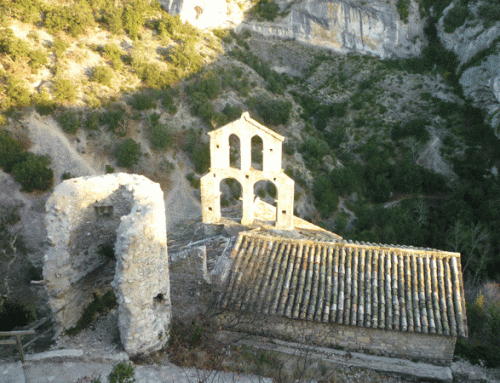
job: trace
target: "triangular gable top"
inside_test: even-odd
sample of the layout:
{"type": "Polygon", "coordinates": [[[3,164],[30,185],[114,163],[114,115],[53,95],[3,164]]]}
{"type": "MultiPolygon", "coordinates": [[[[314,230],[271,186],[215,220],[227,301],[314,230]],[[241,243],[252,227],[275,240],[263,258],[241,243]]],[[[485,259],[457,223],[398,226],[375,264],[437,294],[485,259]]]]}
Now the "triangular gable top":
{"type": "Polygon", "coordinates": [[[282,142],[286,138],[279,134],[263,125],[258,122],[250,117],[248,110],[242,114],[239,120],[234,121],[230,123],[208,133],[209,137],[210,136],[214,135],[222,130],[230,129],[236,124],[238,124],[244,121],[250,124],[259,130],[268,135],[282,142]]]}

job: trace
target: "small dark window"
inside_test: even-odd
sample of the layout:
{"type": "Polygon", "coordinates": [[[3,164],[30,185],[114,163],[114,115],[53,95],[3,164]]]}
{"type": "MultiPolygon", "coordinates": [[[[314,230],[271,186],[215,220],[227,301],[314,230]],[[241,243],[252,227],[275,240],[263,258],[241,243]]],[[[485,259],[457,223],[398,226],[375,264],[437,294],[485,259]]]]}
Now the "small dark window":
{"type": "Polygon", "coordinates": [[[249,175],[245,175],[245,178],[248,179],[249,179],[249,175]]]}
{"type": "Polygon", "coordinates": [[[217,143],[216,148],[219,148],[219,145],[217,143]]]}
{"type": "Polygon", "coordinates": [[[285,215],[287,213],[286,210],[282,210],[282,214],[285,215]]]}
{"type": "Polygon", "coordinates": [[[94,206],[95,211],[97,216],[102,217],[112,217],[113,215],[114,210],[113,206],[94,206]]]}
{"type": "Polygon", "coordinates": [[[212,211],[212,207],[208,207],[208,210],[211,211],[212,211]]]}
{"type": "Polygon", "coordinates": [[[158,295],[154,297],[154,302],[157,303],[162,303],[164,300],[164,295],[161,293],[158,294],[158,295]]]}

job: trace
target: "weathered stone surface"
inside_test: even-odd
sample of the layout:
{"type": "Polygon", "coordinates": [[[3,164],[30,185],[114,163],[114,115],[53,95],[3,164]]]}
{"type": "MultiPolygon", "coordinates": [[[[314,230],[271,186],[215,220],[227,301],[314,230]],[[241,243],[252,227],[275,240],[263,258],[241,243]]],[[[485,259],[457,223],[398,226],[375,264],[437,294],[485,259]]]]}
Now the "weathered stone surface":
{"type": "Polygon", "coordinates": [[[241,24],[241,28],[250,29],[261,34],[285,38],[291,38],[325,48],[329,48],[342,53],[353,51],[372,54],[384,58],[392,56],[405,57],[418,55],[424,44],[423,23],[420,17],[418,6],[415,2],[411,2],[408,23],[401,21],[394,1],[376,1],[362,2],[346,0],[335,0],[323,1],[313,0],[291,1],[279,1],[282,10],[289,9],[288,15],[271,23],[245,22],[241,24]]]}
{"type": "Polygon", "coordinates": [[[182,21],[187,21],[195,26],[199,28],[216,28],[223,24],[227,19],[227,7],[226,0],[159,0],[165,10],[169,13],[175,15],[179,15],[182,21]]]}
{"type": "Polygon", "coordinates": [[[84,308],[92,299],[93,294],[109,290],[112,279],[119,306],[119,325],[122,343],[129,354],[148,352],[161,348],[167,341],[168,326],[170,322],[170,302],[169,279],[163,194],[158,184],[152,182],[145,177],[120,173],[103,176],[75,178],[58,185],[46,205],[46,226],[51,247],[45,256],[43,272],[51,308],[56,314],[56,320],[64,330],[76,324],[84,308]],[[113,257],[113,247],[116,258],[116,266],[113,257]]]}
{"type": "MultiPolygon", "coordinates": [[[[487,114],[486,121],[494,130],[496,135],[500,138],[500,56],[494,48],[500,46],[500,22],[486,30],[481,23],[467,24],[457,29],[452,33],[444,33],[444,17],[454,6],[453,1],[444,11],[443,16],[437,24],[438,36],[446,48],[456,53],[460,64],[458,70],[463,71],[459,80],[463,88],[465,97],[471,98],[476,106],[482,108],[487,114]],[[475,61],[476,56],[486,51],[491,48],[491,53],[485,56],[483,60],[475,61]]],[[[470,9],[475,12],[475,5],[470,9]]]]}

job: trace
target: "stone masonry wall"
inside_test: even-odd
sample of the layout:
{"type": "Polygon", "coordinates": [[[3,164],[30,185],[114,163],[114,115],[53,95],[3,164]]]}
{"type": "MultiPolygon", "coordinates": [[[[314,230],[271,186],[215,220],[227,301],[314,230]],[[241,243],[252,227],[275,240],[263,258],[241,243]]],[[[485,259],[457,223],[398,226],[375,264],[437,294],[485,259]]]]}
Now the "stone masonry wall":
{"type": "Polygon", "coordinates": [[[104,176],[75,178],[64,182],[57,186],[46,204],[46,222],[48,237],[51,246],[45,256],[43,272],[50,305],[60,326],[64,329],[74,326],[80,317],[84,308],[92,299],[93,293],[107,291],[113,286],[119,305],[119,325],[122,343],[129,355],[157,350],[167,342],[171,312],[164,200],[160,186],[141,176],[125,174],[111,174],[104,176]]]}
{"type": "Polygon", "coordinates": [[[218,317],[219,323],[228,329],[248,332],[269,337],[280,338],[296,342],[363,352],[376,355],[404,358],[442,365],[450,365],[452,360],[456,337],[452,337],[405,332],[332,324],[326,324],[309,321],[292,320],[287,318],[249,314],[224,313],[218,317]]]}

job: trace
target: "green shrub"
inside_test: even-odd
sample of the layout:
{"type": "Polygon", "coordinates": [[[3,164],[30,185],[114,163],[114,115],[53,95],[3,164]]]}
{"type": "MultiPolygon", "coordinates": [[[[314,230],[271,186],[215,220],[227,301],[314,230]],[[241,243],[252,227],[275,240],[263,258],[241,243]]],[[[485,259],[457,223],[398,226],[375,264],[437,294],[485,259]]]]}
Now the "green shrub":
{"type": "Polygon", "coordinates": [[[396,5],[400,18],[400,19],[404,21],[404,23],[408,23],[409,9],[411,2],[410,0],[398,0],[396,5]]]}
{"type": "Polygon", "coordinates": [[[105,168],[105,172],[106,174],[110,174],[114,173],[115,169],[110,165],[106,165],[105,168]]]}
{"type": "Polygon", "coordinates": [[[37,112],[41,115],[47,115],[53,113],[56,107],[56,105],[54,101],[50,98],[50,94],[46,91],[45,90],[40,93],[34,95],[33,98],[34,105],[37,112]]]}
{"type": "Polygon", "coordinates": [[[116,70],[121,70],[123,66],[123,63],[121,57],[123,53],[121,49],[115,44],[106,44],[104,47],[104,53],[111,59],[113,64],[113,68],[116,70]]]}
{"type": "Polygon", "coordinates": [[[126,112],[122,106],[118,105],[113,107],[113,108],[105,111],[100,114],[100,120],[101,124],[106,125],[109,130],[113,132],[117,132],[119,128],[120,128],[124,125],[125,121],[128,116],[126,112]]]}
{"type": "Polygon", "coordinates": [[[105,65],[100,65],[102,66],[97,66],[93,68],[91,80],[99,83],[103,85],[109,86],[111,84],[111,80],[113,76],[113,72],[112,69],[105,65]]]}
{"type": "Polygon", "coordinates": [[[211,30],[215,36],[219,38],[224,42],[228,44],[230,44],[233,40],[233,38],[232,38],[229,30],[227,29],[218,28],[218,29],[211,30]]]}
{"type": "Polygon", "coordinates": [[[478,14],[483,20],[485,28],[489,28],[496,22],[500,21],[500,4],[495,0],[488,0],[480,3],[478,10],[478,14]]]}
{"type": "Polygon", "coordinates": [[[79,117],[77,113],[73,111],[69,110],[66,111],[59,115],[58,120],[62,127],[65,132],[73,134],[78,130],[81,125],[81,122],[79,117]]]}
{"type": "Polygon", "coordinates": [[[200,174],[205,172],[209,169],[210,163],[210,152],[209,145],[201,140],[200,134],[195,132],[194,130],[190,129],[187,133],[185,138],[185,142],[183,146],[183,150],[187,153],[191,160],[195,168],[196,173],[200,174]]]}
{"type": "Polygon", "coordinates": [[[66,333],[69,335],[77,335],[82,329],[88,328],[98,313],[104,314],[113,308],[116,307],[117,303],[116,298],[112,290],[110,290],[101,297],[98,293],[93,293],[93,299],[84,309],[80,318],[77,322],[75,326],[67,330],[66,333]]]}
{"type": "Polygon", "coordinates": [[[149,128],[149,137],[151,145],[154,149],[161,150],[165,150],[169,148],[173,143],[172,136],[167,126],[162,124],[155,124],[149,128]]]}
{"type": "Polygon", "coordinates": [[[56,57],[61,58],[67,48],[67,46],[65,42],[59,38],[54,38],[53,43],[52,41],[52,46],[54,50],[56,57]]]}
{"type": "Polygon", "coordinates": [[[243,112],[241,107],[237,106],[231,106],[230,104],[226,104],[223,110],[222,111],[223,114],[227,116],[228,121],[233,121],[240,118],[243,112]]]}
{"type": "Polygon", "coordinates": [[[95,25],[95,21],[93,15],[92,10],[86,0],[81,0],[70,6],[59,7],[57,6],[53,7],[45,12],[44,26],[52,33],[59,31],[65,31],[69,33],[74,37],[76,37],[84,32],[87,28],[95,25]]]}
{"type": "Polygon", "coordinates": [[[415,119],[415,120],[408,122],[403,125],[399,123],[394,125],[391,132],[391,140],[395,141],[409,137],[413,136],[419,141],[423,143],[427,142],[430,138],[430,135],[426,128],[427,120],[423,119],[415,119]]]}
{"type": "Polygon", "coordinates": [[[211,125],[212,119],[216,116],[215,110],[213,106],[204,94],[196,92],[197,93],[192,94],[190,99],[191,105],[190,111],[193,115],[201,117],[206,124],[211,125]]]}
{"type": "Polygon", "coordinates": [[[190,173],[186,175],[186,179],[190,182],[191,187],[192,187],[195,189],[200,189],[200,178],[198,177],[193,173],[190,173]]]}
{"type": "Polygon", "coordinates": [[[156,108],[156,102],[154,98],[150,95],[145,93],[136,93],[134,94],[133,94],[131,99],[127,100],[127,103],[134,109],[142,111],[154,108],[156,108]]]}
{"type": "Polygon", "coordinates": [[[455,6],[448,12],[444,18],[444,31],[447,33],[451,33],[461,26],[465,23],[467,19],[472,17],[472,13],[469,10],[468,6],[459,4],[455,4],[455,6]]]}
{"type": "Polygon", "coordinates": [[[121,167],[125,167],[129,168],[138,163],[141,155],[141,148],[140,144],[135,141],[131,138],[127,138],[121,143],[117,147],[114,152],[114,155],[117,160],[117,165],[121,167]]]}
{"type": "Polygon", "coordinates": [[[31,102],[30,94],[28,90],[24,86],[23,82],[19,79],[17,77],[11,76],[8,80],[6,89],[6,93],[12,104],[11,106],[23,107],[29,105],[31,102]]]}
{"type": "Polygon", "coordinates": [[[150,87],[156,89],[164,89],[168,87],[180,79],[180,73],[177,69],[163,70],[161,68],[158,64],[154,63],[152,64],[141,64],[137,66],[136,72],[139,77],[150,87]]]}
{"type": "Polygon", "coordinates": [[[265,95],[257,97],[251,98],[248,102],[249,106],[253,107],[266,125],[277,125],[284,124],[288,123],[292,107],[292,102],[285,100],[281,100],[277,98],[271,98],[265,95]]]}
{"type": "Polygon", "coordinates": [[[192,85],[188,86],[186,90],[188,94],[201,93],[207,98],[211,100],[215,99],[220,93],[222,89],[221,84],[220,78],[212,71],[208,71],[198,78],[192,85]]]}
{"type": "Polygon", "coordinates": [[[52,91],[54,97],[56,101],[61,101],[59,102],[65,101],[72,102],[76,100],[75,84],[72,83],[71,80],[59,78],[53,82],[52,91]]]}
{"type": "Polygon", "coordinates": [[[253,7],[252,12],[258,16],[260,20],[261,19],[272,21],[277,17],[280,10],[280,6],[273,1],[275,0],[259,0],[257,4],[253,7]]]}
{"type": "Polygon", "coordinates": [[[318,210],[323,217],[329,217],[333,212],[337,210],[339,198],[334,189],[331,180],[326,175],[320,174],[319,176],[315,177],[313,185],[313,194],[315,201],[315,205],[318,210]]]}
{"type": "Polygon", "coordinates": [[[40,156],[28,152],[25,161],[18,162],[13,166],[12,173],[16,182],[20,183],[22,187],[21,191],[31,192],[35,190],[46,191],[52,186],[53,180],[53,171],[48,166],[51,162],[49,156],[40,156]]]}
{"type": "Polygon", "coordinates": [[[108,376],[109,383],[134,383],[135,381],[134,377],[135,373],[134,369],[132,365],[125,362],[120,362],[114,366],[113,370],[108,376]]]}
{"type": "Polygon", "coordinates": [[[174,97],[170,89],[168,89],[163,93],[161,101],[163,107],[167,110],[169,114],[175,114],[177,111],[177,106],[176,106],[174,101],[174,97]]]}
{"type": "Polygon", "coordinates": [[[0,166],[5,172],[10,173],[14,165],[19,162],[25,160],[26,156],[22,144],[11,136],[10,132],[4,130],[0,130],[0,166]]]}
{"type": "Polygon", "coordinates": [[[32,51],[28,54],[29,60],[29,65],[33,70],[37,70],[48,63],[46,54],[43,50],[39,49],[37,50],[32,51]]]}
{"type": "Polygon", "coordinates": [[[97,130],[99,126],[100,122],[100,116],[99,112],[95,111],[92,111],[87,117],[84,125],[86,129],[91,130],[97,130]]]}
{"type": "Polygon", "coordinates": [[[140,30],[145,24],[146,20],[143,13],[142,5],[139,1],[131,1],[125,5],[122,17],[124,29],[129,35],[133,39],[138,39],[140,30]]]}
{"type": "Polygon", "coordinates": [[[116,34],[121,34],[123,31],[123,8],[118,8],[112,5],[111,5],[103,11],[103,21],[107,26],[111,33],[116,34]]]}
{"type": "Polygon", "coordinates": [[[10,56],[14,60],[20,57],[28,57],[30,50],[29,45],[24,41],[16,37],[13,32],[11,28],[0,28],[0,51],[10,56]]]}
{"type": "Polygon", "coordinates": [[[177,68],[183,70],[186,74],[190,74],[197,73],[202,69],[204,62],[203,58],[199,52],[193,44],[189,43],[183,43],[183,44],[173,47],[170,52],[169,57],[170,62],[177,68]]]}

